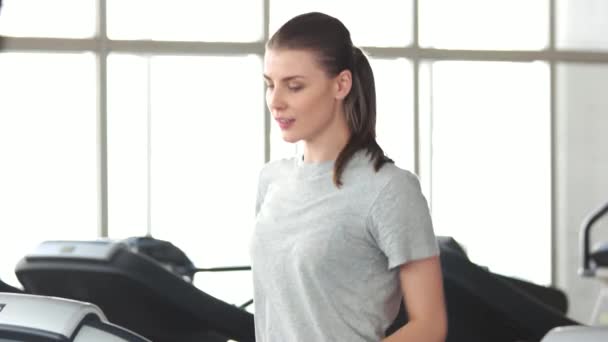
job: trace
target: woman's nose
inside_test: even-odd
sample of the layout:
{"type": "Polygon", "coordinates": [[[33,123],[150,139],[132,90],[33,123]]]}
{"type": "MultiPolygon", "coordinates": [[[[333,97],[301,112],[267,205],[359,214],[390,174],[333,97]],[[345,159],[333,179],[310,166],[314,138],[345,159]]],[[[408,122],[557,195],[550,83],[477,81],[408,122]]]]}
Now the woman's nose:
{"type": "Polygon", "coordinates": [[[278,90],[276,89],[278,88],[268,89],[267,99],[268,105],[271,110],[279,110],[284,108],[286,104],[285,101],[282,91],[278,90]]]}

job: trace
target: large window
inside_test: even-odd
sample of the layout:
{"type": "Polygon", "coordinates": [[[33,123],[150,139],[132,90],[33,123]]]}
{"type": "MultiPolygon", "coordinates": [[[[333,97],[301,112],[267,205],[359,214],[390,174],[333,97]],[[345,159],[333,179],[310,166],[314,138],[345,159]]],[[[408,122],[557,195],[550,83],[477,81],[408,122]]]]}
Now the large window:
{"type": "Polygon", "coordinates": [[[97,235],[99,213],[97,203],[97,145],[95,83],[95,59],[91,53],[27,53],[8,52],[0,54],[0,186],[0,230],[2,245],[0,249],[0,279],[18,285],[13,271],[18,261],[41,241],[53,239],[94,239],[97,235]]]}
{"type": "Polygon", "coordinates": [[[65,38],[90,38],[94,36],[97,13],[95,0],[58,0],[54,1],[28,0],[4,0],[2,8],[2,20],[0,20],[0,35],[16,37],[42,37],[65,38]]]}
{"type": "MultiPolygon", "coordinates": [[[[572,0],[498,1],[379,0],[375,2],[251,0],[208,2],[182,0],[177,2],[96,0],[53,1],[5,0],[0,27],[3,50],[0,60],[0,222],[5,248],[0,249],[0,278],[18,286],[13,271],[16,261],[37,243],[47,239],[121,238],[147,234],[171,241],[186,252],[199,267],[248,264],[248,244],[253,224],[255,188],[259,169],[265,161],[293,155],[297,147],[283,143],[265,108],[262,72],[264,41],[290,17],[308,11],[322,11],[340,18],[350,29],[354,42],[369,54],[377,83],[378,112],[377,139],[397,164],[418,174],[431,207],[437,234],[453,236],[465,246],[473,260],[497,272],[546,284],[552,281],[551,253],[554,222],[554,121],[557,89],[565,90],[556,74],[584,77],[589,71],[579,63],[608,62],[605,5],[602,0],[581,2],[572,0]]],[[[242,303],[251,297],[250,275],[246,273],[198,275],[197,286],[232,303],[242,303]]]]}
{"type": "Polygon", "coordinates": [[[531,0],[512,0],[508,1],[492,0],[462,0],[456,1],[434,0],[424,0],[418,2],[420,7],[419,16],[420,25],[419,32],[419,39],[421,47],[428,47],[466,50],[470,49],[485,50],[539,50],[549,46],[549,1],[531,0]]]}
{"type": "Polygon", "coordinates": [[[262,40],[263,5],[261,0],[224,0],[220,1],[176,0],[169,2],[153,0],[107,0],[107,34],[110,39],[125,40],[138,40],[149,39],[159,41],[196,41],[219,42],[250,42],[262,40]]]}
{"type": "MultiPolygon", "coordinates": [[[[159,56],[146,58],[129,55],[111,55],[109,59],[108,130],[109,134],[108,171],[109,237],[116,238],[152,233],[156,238],[170,241],[185,250],[198,267],[211,267],[249,264],[248,239],[253,228],[254,208],[258,171],[264,163],[264,124],[262,115],[263,85],[258,78],[262,73],[260,56],[159,56]]],[[[247,301],[252,295],[247,287],[226,286],[226,278],[232,284],[247,284],[251,275],[242,273],[229,275],[211,274],[199,274],[194,278],[210,293],[235,303],[247,301]]]]}
{"type": "Polygon", "coordinates": [[[551,235],[550,199],[551,187],[549,69],[547,63],[479,62],[464,61],[454,62],[434,62],[432,80],[432,135],[433,149],[430,174],[433,217],[437,234],[453,236],[464,244],[472,260],[502,274],[508,274],[543,283],[549,283],[551,271],[549,239],[551,235]]]}

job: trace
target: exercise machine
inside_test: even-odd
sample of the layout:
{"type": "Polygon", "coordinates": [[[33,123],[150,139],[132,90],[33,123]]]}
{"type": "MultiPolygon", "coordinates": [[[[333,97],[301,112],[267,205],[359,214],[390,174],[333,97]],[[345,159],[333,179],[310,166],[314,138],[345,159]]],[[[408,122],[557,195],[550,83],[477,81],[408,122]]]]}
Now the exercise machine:
{"type": "Polygon", "coordinates": [[[578,327],[570,326],[568,327],[562,327],[553,329],[543,338],[541,342],[604,342],[608,341],[608,332],[605,328],[599,327],[586,327],[580,326],[578,327]]]}
{"type": "Polygon", "coordinates": [[[22,293],[23,291],[8,284],[4,282],[0,279],[0,293],[22,293]]]}
{"type": "MultiPolygon", "coordinates": [[[[582,224],[580,230],[579,248],[581,253],[581,266],[579,270],[580,277],[597,278],[604,282],[608,282],[608,243],[599,244],[592,250],[590,245],[592,227],[604,216],[608,213],[608,202],[588,214],[582,224]]],[[[602,288],[592,315],[591,326],[570,327],[556,328],[550,331],[541,342],[603,342],[608,341],[608,288],[602,288]]]]}
{"type": "Polygon", "coordinates": [[[150,341],[130,331],[109,322],[103,313],[97,306],[87,303],[59,298],[11,293],[0,293],[0,341],[9,342],[146,342],[150,341]]]}
{"type": "MultiPolygon", "coordinates": [[[[592,226],[608,213],[608,202],[603,205],[588,215],[585,219],[581,227],[580,236],[580,242],[581,258],[582,264],[579,273],[582,277],[595,278],[606,284],[608,283],[608,243],[604,242],[592,250],[590,245],[592,226]]],[[[608,326],[608,288],[604,287],[601,291],[592,314],[591,326],[608,326]]]]}
{"type": "Polygon", "coordinates": [[[28,293],[66,298],[93,303],[101,308],[111,321],[156,342],[180,341],[185,342],[225,342],[230,339],[241,342],[251,342],[255,340],[253,315],[242,308],[225,302],[201,291],[183,276],[192,276],[197,271],[181,251],[167,242],[150,238],[138,238],[121,241],[100,240],[96,241],[46,241],[39,245],[35,251],[25,256],[18,264],[15,272],[24,289],[28,293]]]}
{"type": "MultiPolygon", "coordinates": [[[[173,341],[207,341],[211,342],[233,340],[247,342],[255,340],[253,315],[243,310],[251,301],[239,306],[231,305],[209,295],[193,286],[191,281],[196,272],[213,270],[197,269],[182,251],[168,242],[149,238],[133,238],[121,241],[46,241],[20,261],[16,269],[17,277],[27,292],[69,298],[94,303],[102,309],[110,320],[156,342],[173,341]]],[[[450,237],[439,237],[442,269],[448,314],[448,342],[511,342],[515,341],[538,342],[556,327],[581,325],[565,316],[568,304],[565,294],[558,289],[536,285],[525,281],[496,274],[470,261],[461,246],[450,237]]],[[[404,306],[387,332],[387,336],[407,322],[404,306]]],[[[250,267],[235,267],[216,270],[246,270],[250,267]]]]}
{"type": "MultiPolygon", "coordinates": [[[[456,241],[448,237],[439,237],[440,254],[448,318],[448,331],[447,342],[512,342],[517,341],[538,342],[553,328],[580,324],[564,316],[567,309],[567,300],[565,294],[557,289],[537,285],[521,280],[495,274],[469,260],[465,252],[456,241]]],[[[387,331],[387,335],[407,322],[407,314],[402,306],[395,322],[387,331]]]]}

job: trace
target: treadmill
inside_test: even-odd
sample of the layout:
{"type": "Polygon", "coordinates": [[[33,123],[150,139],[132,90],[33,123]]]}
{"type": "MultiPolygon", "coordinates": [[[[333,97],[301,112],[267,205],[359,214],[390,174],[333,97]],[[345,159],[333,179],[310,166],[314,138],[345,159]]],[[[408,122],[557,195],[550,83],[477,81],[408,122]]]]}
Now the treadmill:
{"type": "MultiPolygon", "coordinates": [[[[155,341],[211,342],[233,340],[247,342],[255,340],[253,316],[241,307],[228,304],[201,291],[188,282],[197,270],[178,248],[162,241],[149,238],[141,238],[135,242],[123,241],[48,241],[41,244],[38,249],[21,260],[16,269],[17,276],[27,292],[69,298],[94,303],[102,309],[110,320],[155,341]]],[[[448,342],[511,342],[515,341],[538,342],[555,327],[575,326],[580,324],[566,317],[567,303],[565,295],[559,290],[495,274],[471,262],[460,245],[450,237],[439,237],[440,250],[448,317],[448,342]]],[[[403,305],[402,310],[387,331],[387,336],[408,321],[403,305]]]]}
{"type": "MultiPolygon", "coordinates": [[[[595,248],[591,249],[591,234],[592,228],[600,219],[608,214],[608,201],[586,216],[581,226],[579,241],[580,245],[581,265],[579,272],[580,276],[584,277],[595,278],[604,282],[604,284],[608,283],[608,243],[604,242],[598,244],[595,248]]],[[[546,335],[542,342],[603,342],[608,341],[608,288],[604,287],[601,291],[592,315],[591,326],[581,327],[573,327],[555,328],[546,335]]]]}
{"type": "Polygon", "coordinates": [[[95,305],[66,299],[11,293],[0,293],[0,341],[7,342],[144,342],[151,342],[137,334],[109,322],[101,310],[95,305]]]}
{"type": "Polygon", "coordinates": [[[0,293],[22,293],[23,291],[8,284],[4,282],[0,279],[0,293]]]}
{"type": "MultiPolygon", "coordinates": [[[[448,329],[447,342],[538,342],[550,331],[557,327],[574,326],[581,324],[566,317],[567,301],[563,292],[554,288],[541,286],[521,280],[492,273],[488,270],[471,262],[460,245],[452,237],[438,237],[448,320],[448,329]]],[[[386,331],[388,335],[406,323],[408,318],[403,305],[393,325],[386,331]]]]}
{"type": "Polygon", "coordinates": [[[570,326],[566,327],[562,327],[553,329],[543,338],[541,342],[604,342],[608,341],[608,330],[604,327],[581,327],[570,326]]]}
{"type": "Polygon", "coordinates": [[[604,285],[596,301],[596,304],[592,314],[591,325],[608,327],[608,285],[608,256],[608,242],[598,243],[592,250],[591,245],[592,227],[608,214],[608,201],[587,216],[581,225],[579,242],[581,254],[581,266],[579,270],[579,275],[588,278],[594,278],[601,281],[604,285]]]}
{"type": "MultiPolygon", "coordinates": [[[[25,256],[16,267],[16,275],[27,293],[67,298],[96,304],[107,316],[110,321],[138,333],[155,342],[224,342],[231,340],[242,342],[253,342],[255,338],[253,315],[242,308],[227,303],[200,290],[178,273],[159,262],[154,257],[180,259],[179,249],[166,242],[149,238],[140,238],[135,240],[113,241],[108,240],[90,241],[45,241],[34,252],[25,256]],[[160,241],[163,248],[154,249],[162,252],[159,257],[137,249],[160,241]]],[[[189,268],[186,273],[192,275],[198,270],[189,268]]]]}

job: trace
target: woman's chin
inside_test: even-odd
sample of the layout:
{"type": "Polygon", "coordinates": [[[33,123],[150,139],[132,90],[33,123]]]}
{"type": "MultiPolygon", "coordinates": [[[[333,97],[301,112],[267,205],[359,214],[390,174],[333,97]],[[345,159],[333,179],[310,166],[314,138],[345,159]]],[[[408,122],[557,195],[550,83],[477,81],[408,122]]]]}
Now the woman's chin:
{"type": "Polygon", "coordinates": [[[285,132],[282,136],[283,140],[288,143],[296,143],[301,139],[295,136],[296,135],[289,134],[285,134],[285,132]]]}

